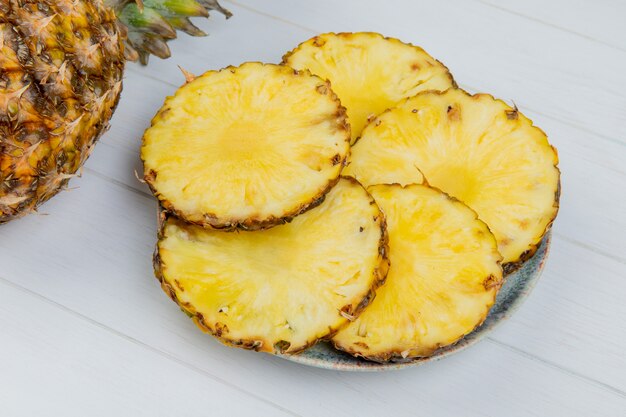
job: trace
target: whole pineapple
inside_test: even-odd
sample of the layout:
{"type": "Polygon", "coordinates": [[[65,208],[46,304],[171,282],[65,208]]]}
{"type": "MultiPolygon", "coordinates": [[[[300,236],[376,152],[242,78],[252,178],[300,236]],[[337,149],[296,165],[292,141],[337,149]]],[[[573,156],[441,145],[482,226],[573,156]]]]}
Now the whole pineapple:
{"type": "Polygon", "coordinates": [[[0,224],[31,212],[59,191],[84,163],[100,135],[106,130],[120,95],[125,61],[140,59],[145,64],[150,53],[163,58],[170,56],[165,42],[176,37],[176,28],[196,36],[204,34],[188,21],[191,16],[208,16],[208,10],[216,9],[229,16],[214,0],[149,0],[135,2],[126,0],[55,0],[0,0],[0,224]]]}

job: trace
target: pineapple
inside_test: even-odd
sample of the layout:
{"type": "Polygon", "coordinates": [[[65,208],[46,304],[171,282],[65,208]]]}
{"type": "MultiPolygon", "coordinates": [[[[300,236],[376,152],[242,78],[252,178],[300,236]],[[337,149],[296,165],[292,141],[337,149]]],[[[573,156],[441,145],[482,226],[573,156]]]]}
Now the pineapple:
{"type": "Polygon", "coordinates": [[[548,142],[546,135],[518,110],[486,94],[470,95],[458,88],[443,93],[425,92],[407,100],[397,107],[380,115],[366,127],[360,140],[353,148],[346,174],[353,176],[366,186],[387,183],[407,184],[421,181],[424,176],[430,184],[461,200],[477,212],[480,218],[487,223],[497,239],[499,251],[504,256],[505,272],[509,273],[534,254],[538,244],[551,225],[558,211],[560,173],[556,166],[558,162],[556,151],[548,142]]]}
{"type": "Polygon", "coordinates": [[[368,120],[407,97],[426,90],[445,90],[455,85],[453,78],[446,67],[419,47],[404,43],[396,39],[384,37],[376,33],[363,32],[361,33],[328,33],[317,36],[301,44],[295,49],[284,56],[283,62],[296,69],[309,69],[312,73],[330,81],[333,89],[347,109],[348,118],[352,128],[352,144],[357,139],[368,120]]]}
{"type": "Polygon", "coordinates": [[[321,339],[331,336],[336,330],[355,318],[374,296],[374,291],[384,280],[388,267],[384,218],[378,207],[362,186],[352,179],[341,179],[328,194],[323,204],[295,218],[291,223],[264,230],[252,232],[227,233],[187,224],[163,213],[160,236],[154,261],[156,273],[164,290],[196,323],[203,330],[209,332],[228,345],[272,353],[297,353],[321,339]]]}
{"type": "Polygon", "coordinates": [[[85,162],[100,135],[106,130],[122,89],[122,77],[126,58],[146,60],[149,53],[167,56],[165,41],[175,36],[174,27],[185,30],[188,16],[207,15],[207,8],[217,7],[213,1],[205,0],[203,5],[193,0],[145,0],[141,16],[133,15],[132,10],[138,7],[134,2],[89,0],[0,0],[0,224],[33,211],[60,190],[85,162]],[[130,36],[126,50],[123,45],[125,33],[130,36]]]}
{"type": "Polygon", "coordinates": [[[345,110],[326,82],[306,71],[297,71],[285,66],[247,62],[239,67],[230,67],[217,71],[210,71],[190,81],[169,98],[154,118],[151,127],[145,132],[141,155],[144,165],[144,177],[165,209],[190,223],[218,229],[241,228],[251,230],[267,228],[287,221],[320,203],[326,193],[338,180],[349,151],[350,130],[345,118],[345,110]]]}
{"type": "Polygon", "coordinates": [[[362,314],[334,336],[333,341],[337,349],[375,361],[404,360],[432,355],[438,348],[454,343],[477,327],[486,317],[502,281],[501,257],[497,250],[496,241],[485,223],[477,219],[476,213],[462,203],[437,190],[424,185],[409,185],[405,187],[396,184],[372,186],[368,190],[386,215],[389,238],[389,251],[391,265],[385,285],[378,289],[376,297],[362,314]]]}

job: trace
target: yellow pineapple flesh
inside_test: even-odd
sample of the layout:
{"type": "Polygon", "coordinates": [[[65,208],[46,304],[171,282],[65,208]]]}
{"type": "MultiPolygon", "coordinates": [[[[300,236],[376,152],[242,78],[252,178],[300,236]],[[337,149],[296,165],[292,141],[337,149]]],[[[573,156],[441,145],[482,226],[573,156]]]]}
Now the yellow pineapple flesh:
{"type": "Polygon", "coordinates": [[[360,140],[353,148],[346,174],[353,176],[365,185],[390,183],[409,184],[423,181],[422,173],[430,184],[461,200],[477,212],[481,219],[487,223],[497,239],[499,249],[504,258],[506,272],[510,272],[532,255],[557,214],[559,191],[559,171],[556,167],[558,160],[556,152],[550,145],[545,134],[515,108],[486,94],[470,95],[458,89],[440,93],[426,92],[409,99],[397,107],[380,115],[364,131],[360,140]]]}
{"type": "Polygon", "coordinates": [[[187,221],[207,227],[230,229],[234,228],[261,229],[285,222],[319,203],[339,177],[349,151],[350,130],[345,117],[345,110],[326,82],[306,71],[299,72],[284,66],[255,63],[248,63],[236,68],[231,67],[218,71],[210,71],[181,87],[173,97],[169,97],[145,134],[141,155],[144,162],[145,178],[165,208],[187,221]]]}
{"type": "Polygon", "coordinates": [[[362,314],[334,336],[333,341],[336,347],[354,355],[377,361],[401,360],[429,356],[439,348],[453,343],[470,332],[486,318],[502,281],[501,257],[497,250],[496,242],[485,223],[477,219],[476,213],[460,202],[437,190],[424,185],[409,185],[405,187],[396,184],[372,186],[368,189],[385,214],[388,228],[390,268],[385,284],[378,289],[376,297],[362,314]]]}
{"type": "Polygon", "coordinates": [[[369,119],[397,103],[404,98],[412,96],[422,91],[433,90],[442,91],[454,86],[453,79],[446,67],[419,47],[404,43],[396,39],[386,38],[379,34],[366,32],[359,33],[328,33],[317,36],[301,44],[282,59],[284,63],[296,69],[309,69],[312,73],[330,81],[333,89],[347,109],[348,118],[352,128],[352,143],[356,140],[369,119]]]}
{"type": "Polygon", "coordinates": [[[374,291],[385,278],[388,266],[384,217],[370,195],[354,179],[342,179],[329,193],[323,204],[295,218],[291,223],[260,231],[232,233],[192,226],[170,216],[164,221],[155,256],[155,270],[164,290],[203,330],[211,333],[228,345],[273,353],[292,353],[297,352],[332,334],[339,328],[355,318],[373,297],[374,291]]]}

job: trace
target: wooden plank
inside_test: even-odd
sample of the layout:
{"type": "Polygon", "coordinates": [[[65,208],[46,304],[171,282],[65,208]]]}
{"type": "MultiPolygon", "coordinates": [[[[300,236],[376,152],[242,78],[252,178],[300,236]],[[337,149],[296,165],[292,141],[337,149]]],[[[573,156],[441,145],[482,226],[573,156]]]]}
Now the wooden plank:
{"type": "Polygon", "coordinates": [[[564,1],[555,1],[527,0],[523,2],[512,0],[475,0],[502,10],[563,30],[609,45],[626,52],[626,35],[624,23],[626,16],[626,3],[619,0],[604,0],[588,1],[584,0],[564,1]]]}
{"type": "Polygon", "coordinates": [[[152,416],[196,416],[200,413],[208,415],[246,415],[254,411],[254,415],[273,416],[286,416],[294,414],[225,384],[222,380],[207,375],[136,343],[131,339],[96,326],[73,314],[0,280],[0,329],[2,336],[0,347],[0,414],[7,417],[56,416],[72,417],[152,416]]]}
{"type": "MultiPolygon", "coordinates": [[[[357,3],[322,0],[314,4],[301,0],[241,0],[228,3],[236,14],[226,27],[208,26],[214,35],[207,43],[184,42],[174,45],[177,61],[185,65],[206,68],[214,61],[216,67],[248,60],[278,60],[281,54],[316,33],[332,31],[376,31],[420,45],[447,65],[460,83],[508,99],[513,99],[520,105],[617,141],[626,142],[626,79],[622,76],[626,71],[626,52],[581,37],[480,3],[458,0],[436,3],[420,1],[402,3],[395,6],[374,0],[365,0],[357,3]],[[212,56],[208,59],[197,59],[203,52],[212,56]]],[[[172,77],[173,69],[167,64],[157,63],[145,70],[156,77],[172,77]]]]}
{"type": "MultiPolygon", "coordinates": [[[[200,333],[189,319],[163,294],[152,275],[151,256],[155,239],[154,203],[151,199],[110,183],[92,174],[74,182],[79,188],[51,202],[48,207],[49,217],[31,216],[4,226],[0,249],[1,276],[115,330],[180,360],[205,373],[224,379],[243,390],[255,393],[298,414],[320,415],[330,413],[349,416],[362,413],[379,416],[393,409],[396,415],[413,415],[416,409],[428,414],[461,413],[465,415],[511,415],[509,410],[519,410],[520,415],[614,415],[626,405],[624,397],[599,383],[573,377],[556,366],[547,365],[540,360],[487,341],[453,358],[412,371],[372,375],[344,374],[302,367],[270,356],[223,347],[208,336],[200,333]],[[455,392],[454,401],[450,401],[450,392],[455,392]]],[[[594,323],[587,323],[586,331],[600,341],[608,335],[594,323]]],[[[603,374],[605,363],[587,363],[581,371],[603,374]]],[[[605,300],[606,311],[618,311],[617,298],[605,300]]],[[[580,291],[593,291],[595,283],[582,280],[580,291]]],[[[604,318],[612,327],[619,317],[608,312],[604,318]]],[[[554,338],[577,330],[556,328],[554,338]]],[[[586,346],[572,347],[581,357],[587,353],[586,346]]],[[[555,275],[549,279],[562,279],[561,285],[567,285],[568,276],[555,275]]],[[[616,294],[625,291],[624,283],[617,283],[616,294]]],[[[578,370],[578,361],[563,364],[578,370]]],[[[46,318],[47,313],[33,307],[34,312],[46,318]]],[[[599,342],[598,355],[605,354],[599,342]]],[[[558,307],[561,301],[557,298],[552,302],[558,307]]],[[[575,262],[578,258],[573,254],[570,262],[575,262]]]]}
{"type": "Polygon", "coordinates": [[[601,256],[595,256],[578,246],[557,238],[552,247],[544,275],[525,304],[512,318],[493,333],[492,338],[551,362],[626,392],[626,358],[624,354],[626,322],[618,317],[626,317],[626,305],[623,301],[625,282],[626,264],[601,256]]]}

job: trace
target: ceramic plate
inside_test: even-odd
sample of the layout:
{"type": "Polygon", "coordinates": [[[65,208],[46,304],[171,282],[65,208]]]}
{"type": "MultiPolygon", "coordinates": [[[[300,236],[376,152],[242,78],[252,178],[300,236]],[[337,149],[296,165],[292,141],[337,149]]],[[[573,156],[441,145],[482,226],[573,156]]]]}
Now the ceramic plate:
{"type": "Polygon", "coordinates": [[[336,350],[328,343],[319,343],[303,352],[296,355],[282,355],[283,358],[302,364],[327,369],[347,371],[373,371],[392,370],[415,366],[428,362],[435,361],[460,351],[474,344],[485,337],[500,323],[509,317],[521,304],[524,299],[528,296],[541,274],[547,257],[550,244],[551,233],[547,233],[534,256],[530,259],[518,270],[507,277],[488,316],[482,325],[455,344],[441,349],[431,357],[404,362],[398,362],[382,364],[353,357],[349,355],[336,350]]]}

